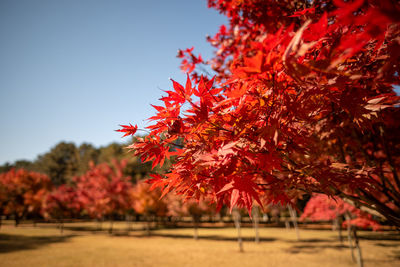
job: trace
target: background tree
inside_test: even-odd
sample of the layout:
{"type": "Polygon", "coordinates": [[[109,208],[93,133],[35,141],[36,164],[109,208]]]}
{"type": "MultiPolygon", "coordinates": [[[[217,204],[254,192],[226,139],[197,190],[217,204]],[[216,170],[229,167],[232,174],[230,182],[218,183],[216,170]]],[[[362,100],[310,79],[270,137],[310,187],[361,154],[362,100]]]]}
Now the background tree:
{"type": "Polygon", "coordinates": [[[114,160],[112,165],[110,164],[104,163],[97,165],[91,164],[91,167],[87,173],[74,179],[77,189],[78,198],[84,209],[90,217],[101,220],[107,215],[111,221],[109,231],[112,234],[114,215],[123,215],[131,206],[130,190],[132,186],[130,182],[131,178],[123,175],[123,169],[126,163],[114,160]]]}
{"type": "Polygon", "coordinates": [[[76,218],[79,214],[81,210],[81,206],[78,200],[76,189],[70,186],[66,185],[61,185],[50,192],[46,197],[44,202],[42,211],[45,218],[50,219],[56,219],[59,223],[60,232],[63,233],[64,225],[64,220],[67,219],[76,218]]]}
{"type": "Polygon", "coordinates": [[[77,171],[75,175],[81,175],[85,173],[89,170],[90,164],[88,163],[93,162],[94,164],[98,164],[98,158],[100,153],[99,149],[96,148],[92,145],[87,143],[83,143],[77,148],[78,152],[78,156],[79,158],[78,163],[78,167],[77,171]]]}
{"type": "Polygon", "coordinates": [[[192,220],[193,224],[194,231],[193,238],[198,241],[198,228],[200,223],[203,216],[210,216],[215,214],[215,205],[212,204],[212,201],[202,199],[202,200],[198,201],[193,199],[189,199],[185,200],[181,196],[174,194],[168,194],[165,200],[167,204],[167,216],[179,217],[190,216],[192,220]]]}
{"type": "Polygon", "coordinates": [[[11,169],[10,171],[0,174],[0,181],[2,193],[2,210],[5,215],[11,215],[14,217],[16,226],[19,224],[20,220],[28,215],[34,216],[38,216],[42,208],[42,203],[52,186],[50,179],[46,175],[34,172],[29,172],[22,169],[17,170],[11,169]]]}
{"type": "Polygon", "coordinates": [[[150,185],[144,181],[139,181],[133,188],[131,192],[132,202],[132,206],[135,212],[143,216],[146,222],[146,234],[150,235],[151,226],[151,222],[155,220],[156,217],[162,217],[167,215],[167,204],[165,200],[161,198],[161,191],[158,189],[150,190],[150,185]]]}
{"type": "Polygon", "coordinates": [[[111,143],[111,144],[99,148],[99,152],[98,159],[99,162],[104,163],[102,162],[112,163],[113,160],[120,160],[126,156],[126,150],[124,145],[116,143],[111,143]]]}
{"type": "Polygon", "coordinates": [[[380,227],[379,223],[374,220],[371,215],[345,202],[337,197],[333,198],[320,194],[314,194],[306,205],[303,213],[300,218],[300,220],[304,220],[309,219],[313,221],[338,221],[339,233],[340,242],[342,242],[341,232],[342,222],[345,227],[347,225],[349,246],[351,250],[352,259],[355,261],[353,250],[352,239],[351,235],[354,235],[356,247],[358,252],[357,262],[361,267],[363,264],[361,253],[361,249],[357,235],[356,228],[371,228],[377,231],[380,227]],[[342,217],[347,218],[343,223],[342,217]]]}
{"type": "Polygon", "coordinates": [[[57,186],[63,184],[71,182],[73,177],[78,170],[79,162],[79,156],[78,151],[75,144],[71,143],[61,142],[54,147],[48,152],[43,155],[39,156],[36,162],[37,168],[40,172],[46,173],[51,179],[53,183],[57,186]]]}

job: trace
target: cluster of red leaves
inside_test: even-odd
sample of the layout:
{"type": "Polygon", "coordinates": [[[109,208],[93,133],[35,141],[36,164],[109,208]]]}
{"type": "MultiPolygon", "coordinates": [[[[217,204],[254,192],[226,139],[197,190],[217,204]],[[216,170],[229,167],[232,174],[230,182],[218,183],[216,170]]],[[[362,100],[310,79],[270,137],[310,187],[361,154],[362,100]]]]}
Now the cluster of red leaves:
{"type": "Polygon", "coordinates": [[[161,191],[158,189],[150,190],[150,184],[144,181],[139,181],[133,188],[131,192],[130,192],[132,200],[132,206],[136,213],[146,216],[165,216],[167,213],[167,202],[165,199],[161,199],[161,191]]]}
{"type": "Polygon", "coordinates": [[[122,214],[131,207],[130,191],[132,186],[129,177],[123,175],[123,169],[126,163],[114,161],[112,165],[105,163],[94,166],[93,164],[89,171],[83,175],[75,178],[77,198],[78,198],[78,202],[92,218],[102,218],[105,216],[113,214],[122,214]]]}
{"type": "Polygon", "coordinates": [[[182,59],[181,64],[181,70],[186,73],[191,73],[195,70],[196,66],[196,65],[200,64],[205,63],[202,58],[201,55],[195,56],[197,55],[194,55],[192,51],[193,51],[194,47],[183,50],[178,50],[178,54],[177,57],[182,59]]]}
{"type": "Polygon", "coordinates": [[[52,184],[50,180],[46,175],[34,172],[30,172],[22,169],[17,170],[11,169],[10,171],[0,174],[0,202],[4,214],[9,215],[13,215],[16,217],[20,218],[28,214],[38,215],[41,212],[43,200],[52,188],[52,184]]]}
{"type": "Polygon", "coordinates": [[[300,218],[301,222],[308,219],[314,221],[332,221],[339,217],[343,216],[347,213],[351,219],[343,221],[343,226],[345,227],[349,224],[356,227],[364,228],[371,228],[374,230],[380,230],[380,224],[374,220],[371,215],[345,202],[341,199],[337,197],[329,197],[326,195],[318,194],[314,194],[305,206],[304,211],[300,218]]]}
{"type": "Polygon", "coordinates": [[[50,218],[57,219],[61,220],[65,218],[72,218],[79,214],[82,209],[82,207],[78,201],[78,196],[76,191],[73,187],[66,185],[62,185],[50,192],[45,199],[42,209],[43,214],[45,218],[50,218]]]}
{"type": "MultiPolygon", "coordinates": [[[[231,206],[246,207],[250,212],[254,198],[261,205],[260,197],[268,202],[287,204],[301,192],[307,193],[316,192],[350,197],[362,204],[375,208],[394,224],[399,225],[400,182],[397,170],[399,155],[397,139],[388,137],[387,130],[398,132],[399,99],[394,92],[393,85],[400,85],[400,23],[400,7],[397,1],[383,0],[330,1],[210,0],[208,5],[229,16],[229,27],[222,26],[217,34],[208,40],[217,50],[215,58],[209,62],[216,73],[216,79],[210,79],[193,72],[198,79],[187,79],[185,87],[173,80],[173,89],[162,98],[163,106],[154,106],[158,114],[149,119],[155,123],[148,127],[150,134],[131,146],[132,150],[145,161],[152,160],[154,166],[175,155],[175,162],[169,174],[153,176],[152,185],[161,187],[164,194],[173,190],[190,198],[211,197],[220,207],[225,203],[231,206]],[[384,140],[376,144],[372,151],[383,151],[383,161],[359,154],[367,148],[377,136],[384,140]],[[379,195],[383,188],[388,189],[389,195],[379,195]],[[396,148],[389,153],[388,144],[396,148]]],[[[194,58],[186,70],[191,71],[199,61],[194,58]]],[[[192,55],[190,49],[180,54],[192,55]]]]}
{"type": "Polygon", "coordinates": [[[166,199],[168,210],[167,216],[179,217],[186,216],[192,216],[195,220],[200,219],[200,217],[207,214],[212,215],[216,213],[215,207],[212,203],[212,201],[202,199],[198,201],[193,199],[184,199],[181,195],[177,195],[172,193],[166,196],[166,199]]]}

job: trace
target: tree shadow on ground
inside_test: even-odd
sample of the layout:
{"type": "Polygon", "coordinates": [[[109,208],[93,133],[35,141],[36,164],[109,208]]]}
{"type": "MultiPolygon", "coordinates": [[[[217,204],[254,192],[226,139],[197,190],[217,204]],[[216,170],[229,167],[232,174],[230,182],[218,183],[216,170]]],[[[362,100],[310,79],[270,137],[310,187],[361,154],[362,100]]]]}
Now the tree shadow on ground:
{"type": "Polygon", "coordinates": [[[397,260],[400,260],[400,250],[395,250],[394,252],[393,250],[393,254],[392,257],[397,260]]]}
{"type": "MultiPolygon", "coordinates": [[[[163,233],[151,232],[150,236],[145,234],[137,236],[134,236],[139,238],[156,237],[170,238],[179,239],[194,239],[193,235],[185,234],[171,234],[163,233]]],[[[200,240],[207,240],[224,241],[228,241],[237,242],[237,237],[229,237],[214,235],[199,235],[198,238],[200,240]]],[[[260,242],[272,242],[278,240],[275,238],[261,238],[260,236],[260,242]]],[[[254,237],[242,237],[243,242],[250,242],[248,241],[254,242],[254,237]]]]}
{"type": "Polygon", "coordinates": [[[391,232],[392,233],[388,232],[389,233],[364,233],[360,234],[359,238],[361,239],[370,240],[378,240],[382,241],[389,240],[396,241],[400,241],[400,234],[391,232]]]}
{"type": "Polygon", "coordinates": [[[0,253],[7,253],[15,251],[24,250],[36,249],[42,246],[53,243],[64,242],[76,235],[70,235],[48,236],[30,236],[16,235],[6,234],[0,233],[0,253]]]}
{"type": "Polygon", "coordinates": [[[315,238],[312,238],[308,239],[292,240],[286,240],[287,243],[294,243],[298,244],[299,243],[318,243],[327,242],[331,242],[334,240],[330,239],[325,239],[315,238]]]}
{"type": "Polygon", "coordinates": [[[348,249],[348,246],[340,244],[328,244],[330,243],[324,244],[319,244],[315,245],[305,244],[300,241],[299,240],[299,244],[293,246],[288,249],[285,249],[286,252],[293,254],[303,253],[308,254],[312,254],[320,252],[321,250],[328,249],[338,249],[336,250],[348,249]]]}
{"type": "MultiPolygon", "coordinates": [[[[105,226],[107,225],[104,226],[100,228],[88,226],[64,226],[64,230],[68,230],[72,231],[90,233],[94,234],[99,233],[108,233],[109,231],[109,226],[105,226]]],[[[129,235],[129,232],[138,232],[143,231],[143,229],[137,228],[132,228],[128,231],[127,229],[112,229],[113,235],[115,232],[115,235],[129,235]]]]}
{"type": "Polygon", "coordinates": [[[374,244],[377,246],[384,247],[400,247],[400,243],[396,243],[398,242],[394,243],[390,243],[392,244],[384,243],[378,243],[374,244]]]}
{"type": "Polygon", "coordinates": [[[94,227],[86,226],[64,226],[64,229],[67,230],[83,232],[100,232],[107,231],[107,229],[105,228],[98,229],[94,227]]]}

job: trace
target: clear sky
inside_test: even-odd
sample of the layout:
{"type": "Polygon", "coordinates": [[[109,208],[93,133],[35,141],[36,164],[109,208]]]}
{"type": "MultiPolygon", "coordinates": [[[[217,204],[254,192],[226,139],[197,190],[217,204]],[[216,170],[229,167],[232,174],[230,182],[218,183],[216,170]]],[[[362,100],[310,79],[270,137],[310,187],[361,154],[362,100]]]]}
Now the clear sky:
{"type": "Polygon", "coordinates": [[[210,58],[213,52],[212,48],[205,40],[206,34],[214,35],[226,19],[215,10],[207,8],[206,0],[45,0],[0,0],[0,164],[22,159],[33,160],[61,141],[73,142],[77,145],[86,142],[98,147],[114,142],[123,142],[121,134],[114,131],[121,124],[132,123],[144,128],[146,119],[155,113],[149,104],[159,104],[158,100],[163,94],[162,89],[169,89],[171,85],[170,77],[180,82],[185,82],[185,77],[179,68],[180,60],[176,58],[177,49],[195,46],[195,52],[200,52],[205,59],[210,58]]]}

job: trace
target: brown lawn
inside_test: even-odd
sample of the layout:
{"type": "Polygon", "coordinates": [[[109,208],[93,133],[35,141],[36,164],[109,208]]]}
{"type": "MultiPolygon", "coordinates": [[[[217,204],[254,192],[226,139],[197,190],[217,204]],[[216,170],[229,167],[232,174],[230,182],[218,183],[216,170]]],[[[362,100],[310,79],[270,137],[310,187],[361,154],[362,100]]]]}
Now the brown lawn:
{"type": "MultiPolygon", "coordinates": [[[[232,228],[199,228],[199,235],[200,239],[196,241],[192,238],[193,230],[189,228],[181,229],[166,229],[153,231],[150,237],[146,236],[142,224],[134,223],[129,234],[126,230],[126,223],[119,222],[114,224],[115,231],[113,235],[108,235],[106,230],[108,224],[103,224],[103,231],[90,231],[98,229],[96,223],[67,223],[63,235],[54,225],[40,224],[36,227],[25,225],[16,228],[10,223],[3,226],[0,230],[0,266],[21,266],[25,267],[48,266],[134,266],[142,267],[151,266],[186,266],[190,267],[203,266],[228,266],[232,267],[263,266],[358,266],[352,261],[346,238],[343,244],[339,242],[337,233],[327,230],[312,230],[300,229],[301,240],[297,241],[295,231],[278,228],[260,228],[261,242],[257,245],[254,241],[254,231],[250,228],[242,228],[242,234],[244,241],[244,253],[238,252],[238,246],[236,240],[236,230],[232,228]]],[[[365,232],[360,233],[365,267],[380,266],[400,266],[400,237],[398,233],[392,232],[365,232]]]]}

